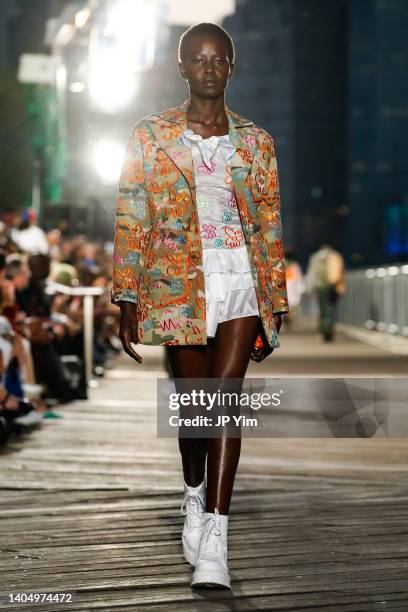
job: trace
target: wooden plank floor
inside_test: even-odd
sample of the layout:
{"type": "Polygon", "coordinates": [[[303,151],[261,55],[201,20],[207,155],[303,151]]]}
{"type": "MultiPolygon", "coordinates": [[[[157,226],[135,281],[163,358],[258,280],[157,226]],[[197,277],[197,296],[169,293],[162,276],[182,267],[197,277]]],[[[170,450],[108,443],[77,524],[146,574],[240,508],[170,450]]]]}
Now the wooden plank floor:
{"type": "MultiPolygon", "coordinates": [[[[183,519],[179,512],[182,479],[176,440],[156,439],[155,377],[164,375],[160,349],[139,347],[145,359],[143,366],[133,365],[125,355],[119,359],[114,370],[92,392],[89,402],[78,402],[60,409],[63,419],[44,421],[41,428],[11,443],[0,454],[0,547],[1,593],[22,590],[76,591],[75,604],[55,606],[0,606],[1,609],[118,611],[122,610],[183,611],[318,610],[353,611],[408,610],[408,491],[407,480],[408,446],[404,438],[346,439],[302,438],[244,440],[231,511],[229,535],[229,564],[233,582],[232,592],[191,591],[191,568],[182,558],[180,539],[183,519]]],[[[378,354],[378,348],[361,346],[362,353],[371,352],[384,362],[378,367],[385,372],[396,355],[378,354]]],[[[247,375],[254,375],[257,364],[253,364],[247,375]]],[[[359,347],[354,342],[352,350],[358,355],[359,347]]],[[[283,355],[290,364],[290,350],[283,355]]],[[[315,346],[317,363],[320,349],[315,346]]]]}

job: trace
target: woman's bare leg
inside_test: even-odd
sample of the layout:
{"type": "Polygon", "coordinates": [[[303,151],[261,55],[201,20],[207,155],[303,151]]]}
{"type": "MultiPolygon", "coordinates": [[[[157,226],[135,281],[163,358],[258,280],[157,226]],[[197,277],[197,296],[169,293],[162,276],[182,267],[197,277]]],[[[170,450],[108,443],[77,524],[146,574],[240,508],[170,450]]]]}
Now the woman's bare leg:
{"type": "MultiPolygon", "coordinates": [[[[208,338],[208,344],[201,346],[166,346],[172,371],[173,378],[215,378],[219,379],[244,378],[248,365],[251,351],[259,331],[259,316],[248,316],[218,324],[216,338],[208,338]]],[[[198,485],[203,481],[205,472],[205,462],[207,457],[207,512],[213,512],[216,506],[220,514],[228,514],[235,475],[239,460],[241,444],[241,439],[236,437],[206,438],[187,438],[179,437],[179,446],[182,458],[184,479],[187,484],[193,487],[198,485]]]]}
{"type": "MultiPolygon", "coordinates": [[[[213,338],[208,338],[208,345],[185,346],[187,345],[175,346],[173,345],[166,347],[172,372],[173,379],[186,378],[208,378],[210,371],[210,366],[213,359],[213,354],[215,343],[213,338]]],[[[204,480],[206,459],[208,446],[208,440],[205,438],[191,438],[179,436],[179,447],[182,459],[183,472],[185,483],[192,487],[198,486],[204,480]]],[[[176,387],[178,392],[189,392],[188,388],[182,389],[179,383],[176,380],[176,387]]]]}
{"type": "MultiPolygon", "coordinates": [[[[211,362],[210,377],[220,379],[237,378],[244,379],[250,358],[250,354],[259,331],[259,316],[248,316],[218,324],[215,340],[214,356],[211,362]]],[[[239,461],[241,445],[241,437],[224,437],[208,439],[207,472],[207,492],[206,511],[213,513],[216,507],[220,515],[228,515],[236,471],[239,461]]]]}

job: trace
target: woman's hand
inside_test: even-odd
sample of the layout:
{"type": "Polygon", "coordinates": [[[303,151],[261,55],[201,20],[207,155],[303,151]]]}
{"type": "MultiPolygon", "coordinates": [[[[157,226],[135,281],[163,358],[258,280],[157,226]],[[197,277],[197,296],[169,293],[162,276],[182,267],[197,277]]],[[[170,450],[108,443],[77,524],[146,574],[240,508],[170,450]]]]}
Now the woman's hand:
{"type": "MultiPolygon", "coordinates": [[[[272,353],[274,349],[270,347],[270,346],[266,337],[261,320],[259,322],[259,333],[261,336],[263,343],[263,348],[258,348],[254,347],[251,352],[250,359],[256,362],[260,362],[264,360],[268,355],[272,353]]],[[[274,320],[277,331],[279,333],[282,323],[282,316],[279,314],[273,314],[274,320]]]]}
{"type": "Polygon", "coordinates": [[[142,357],[132,348],[131,343],[136,344],[138,343],[137,328],[137,306],[135,303],[126,301],[120,301],[120,307],[121,311],[120,324],[119,337],[122,343],[124,349],[127,354],[140,363],[142,363],[142,357]]]}

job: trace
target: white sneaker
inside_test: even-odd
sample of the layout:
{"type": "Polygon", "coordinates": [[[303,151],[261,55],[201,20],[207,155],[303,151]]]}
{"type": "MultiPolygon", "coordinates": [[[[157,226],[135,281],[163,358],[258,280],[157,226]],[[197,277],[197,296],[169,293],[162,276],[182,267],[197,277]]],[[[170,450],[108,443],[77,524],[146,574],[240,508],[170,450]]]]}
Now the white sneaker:
{"type": "Polygon", "coordinates": [[[190,487],[185,484],[185,489],[184,498],[181,507],[181,513],[185,516],[185,520],[182,535],[182,540],[184,557],[190,564],[194,565],[196,561],[202,530],[202,523],[205,507],[205,501],[206,489],[204,481],[197,487],[190,487]]]}
{"type": "Polygon", "coordinates": [[[192,579],[191,586],[195,588],[211,587],[214,588],[230,588],[231,583],[227,563],[227,541],[228,515],[220,515],[215,507],[215,513],[204,513],[202,534],[199,547],[199,551],[192,579]]]}
{"type": "Polygon", "coordinates": [[[13,422],[21,425],[28,426],[37,424],[42,421],[43,417],[43,414],[34,409],[27,413],[27,414],[20,417],[15,418],[13,422]]]}

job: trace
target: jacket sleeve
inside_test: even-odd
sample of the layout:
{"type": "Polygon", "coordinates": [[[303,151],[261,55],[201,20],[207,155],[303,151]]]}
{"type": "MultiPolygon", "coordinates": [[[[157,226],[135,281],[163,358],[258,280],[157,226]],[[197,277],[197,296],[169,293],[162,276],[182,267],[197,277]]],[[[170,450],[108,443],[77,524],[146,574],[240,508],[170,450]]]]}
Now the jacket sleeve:
{"type": "Polygon", "coordinates": [[[111,291],[111,303],[122,301],[138,302],[138,284],[141,267],[141,256],[144,251],[147,239],[150,233],[151,221],[147,195],[144,182],[143,151],[137,123],[132,129],[127,142],[118,188],[115,208],[113,267],[113,285],[111,291]]]}
{"type": "Polygon", "coordinates": [[[289,312],[286,282],[286,267],[282,239],[282,229],[280,205],[280,191],[278,175],[277,162],[274,145],[272,137],[268,134],[267,141],[264,154],[266,163],[265,166],[266,171],[264,192],[258,208],[262,232],[266,244],[271,265],[273,272],[274,294],[273,303],[273,314],[289,312]]]}

